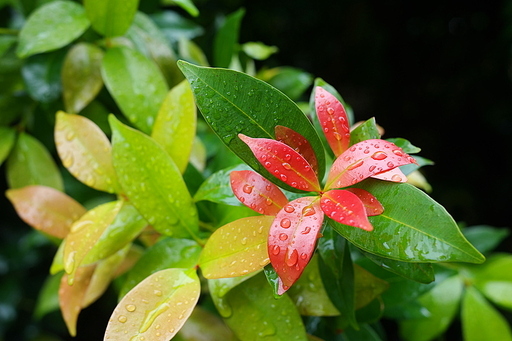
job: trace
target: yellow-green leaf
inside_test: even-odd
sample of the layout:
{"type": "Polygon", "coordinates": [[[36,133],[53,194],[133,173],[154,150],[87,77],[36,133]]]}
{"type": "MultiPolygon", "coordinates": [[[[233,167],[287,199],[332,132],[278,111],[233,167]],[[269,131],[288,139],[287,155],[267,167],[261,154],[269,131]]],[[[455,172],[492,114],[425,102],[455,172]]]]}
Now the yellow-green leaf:
{"type": "Polygon", "coordinates": [[[153,127],[152,136],[170,155],[182,173],[185,172],[191,152],[196,130],[196,107],[192,91],[187,81],[183,81],[178,85],[171,89],[160,108],[153,127]]]}
{"type": "Polygon", "coordinates": [[[0,166],[9,154],[13,145],[15,141],[16,133],[14,129],[8,127],[4,127],[0,126],[0,166]]]}
{"type": "Polygon", "coordinates": [[[80,115],[69,114],[59,111],[56,116],[55,136],[55,140],[58,152],[64,166],[79,180],[88,186],[103,191],[113,193],[118,191],[119,187],[114,169],[112,163],[111,145],[107,137],[97,125],[90,120],[80,115]]]}
{"type": "Polygon", "coordinates": [[[44,186],[34,185],[16,189],[10,189],[5,194],[14,206],[18,215],[29,225],[38,230],[58,238],[65,238],[68,233],[73,222],[86,213],[86,209],[71,197],[53,188],[44,186]]]}
{"type": "Polygon", "coordinates": [[[355,309],[361,308],[367,305],[384,292],[389,287],[389,283],[375,276],[371,273],[360,266],[354,263],[355,299],[355,309]]]}
{"type": "Polygon", "coordinates": [[[139,0],[84,0],[84,7],[94,29],[99,33],[107,37],[119,36],[124,34],[127,31],[131,24],[139,3],[139,0]]]}
{"type": "Polygon", "coordinates": [[[137,340],[168,341],[179,331],[192,312],[200,295],[200,282],[194,269],[166,269],[152,274],[134,288],[119,302],[112,315],[107,326],[104,340],[137,340]]]}
{"type": "Polygon", "coordinates": [[[241,276],[261,269],[269,263],[267,244],[268,232],[274,218],[273,216],[254,216],[239,219],[216,230],[211,236],[205,246],[201,255],[199,263],[204,276],[210,279],[241,276]]]}
{"type": "Polygon", "coordinates": [[[179,335],[182,338],[187,341],[201,340],[216,341],[235,341],[237,340],[233,333],[218,316],[197,306],[196,307],[187,321],[180,330],[179,335]]]}
{"type": "Polygon", "coordinates": [[[69,50],[64,61],[61,74],[64,102],[66,111],[70,113],[78,113],[90,103],[97,95],[103,86],[103,81],[101,75],[101,62],[104,54],[102,50],[93,44],[87,43],[78,43],[69,50]]]}

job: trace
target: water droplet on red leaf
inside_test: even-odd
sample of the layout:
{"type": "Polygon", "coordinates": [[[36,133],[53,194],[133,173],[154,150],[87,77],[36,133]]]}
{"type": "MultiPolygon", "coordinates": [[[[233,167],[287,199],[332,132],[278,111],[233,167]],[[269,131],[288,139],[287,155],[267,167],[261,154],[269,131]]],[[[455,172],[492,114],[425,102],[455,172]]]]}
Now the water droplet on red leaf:
{"type": "Polygon", "coordinates": [[[385,152],[381,151],[378,151],[374,153],[371,157],[375,160],[383,160],[387,158],[387,154],[385,152]]]}
{"type": "Polygon", "coordinates": [[[287,181],[287,176],[283,174],[281,174],[280,177],[281,180],[285,182],[287,181]]]}
{"type": "Polygon", "coordinates": [[[403,180],[401,176],[397,174],[396,174],[392,176],[391,180],[397,182],[401,182],[403,180]]]}
{"type": "Polygon", "coordinates": [[[274,255],[278,255],[280,252],[280,247],[278,245],[274,245],[272,248],[272,254],[274,255]]]}
{"type": "Polygon", "coordinates": [[[294,207],[291,205],[286,205],[284,208],[284,209],[287,213],[291,213],[294,212],[294,207]]]}
{"type": "Polygon", "coordinates": [[[279,235],[279,239],[282,241],[284,241],[288,239],[288,235],[284,233],[282,233],[279,235]]]}
{"type": "Polygon", "coordinates": [[[250,184],[245,184],[243,187],[243,192],[248,194],[252,193],[252,191],[254,186],[248,185],[250,184]]]}
{"type": "Polygon", "coordinates": [[[311,231],[311,227],[307,226],[301,233],[303,234],[307,234],[311,231]]]}
{"type": "Polygon", "coordinates": [[[280,223],[280,226],[284,228],[289,228],[291,226],[291,222],[290,219],[287,218],[283,218],[280,223]]]}
{"type": "Polygon", "coordinates": [[[290,266],[291,267],[298,263],[298,251],[295,249],[293,249],[290,253],[288,249],[288,253],[287,256],[285,260],[286,265],[290,266]]]}
{"type": "Polygon", "coordinates": [[[302,211],[302,215],[305,216],[310,216],[315,214],[316,212],[314,208],[309,206],[310,207],[304,207],[302,211]]]}
{"type": "Polygon", "coordinates": [[[357,168],[363,165],[364,163],[364,161],[363,160],[359,160],[359,161],[347,167],[347,170],[352,170],[357,168]]]}
{"type": "Polygon", "coordinates": [[[284,163],[282,164],[283,168],[286,168],[284,169],[289,170],[291,169],[291,165],[288,163],[284,163]]]}

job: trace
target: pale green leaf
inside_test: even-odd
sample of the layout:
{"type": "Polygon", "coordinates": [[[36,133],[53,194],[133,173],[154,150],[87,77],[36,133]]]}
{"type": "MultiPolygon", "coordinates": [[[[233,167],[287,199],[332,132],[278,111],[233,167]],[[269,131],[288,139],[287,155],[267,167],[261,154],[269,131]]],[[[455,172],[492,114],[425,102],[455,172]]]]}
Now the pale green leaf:
{"type": "Polygon", "coordinates": [[[84,5],[87,16],[90,20],[93,28],[99,33],[107,37],[119,36],[124,34],[130,26],[137,10],[139,2],[139,0],[84,0],[84,5]]]}
{"type": "Polygon", "coordinates": [[[9,154],[15,142],[16,134],[15,130],[11,128],[7,127],[1,127],[0,125],[0,165],[2,164],[9,154]]]}

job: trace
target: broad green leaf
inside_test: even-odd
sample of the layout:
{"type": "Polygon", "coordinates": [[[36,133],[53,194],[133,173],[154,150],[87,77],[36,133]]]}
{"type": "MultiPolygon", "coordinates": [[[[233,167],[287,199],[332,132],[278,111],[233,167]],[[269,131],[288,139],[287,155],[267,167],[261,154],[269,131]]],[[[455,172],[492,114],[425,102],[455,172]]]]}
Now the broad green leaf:
{"type": "Polygon", "coordinates": [[[73,285],[70,285],[69,275],[65,274],[61,277],[59,292],[59,302],[61,311],[68,330],[71,336],[76,336],[76,325],[79,314],[82,308],[82,304],[88,287],[96,265],[89,265],[91,266],[79,267],[74,275],[73,285]]]}
{"type": "Polygon", "coordinates": [[[237,341],[237,340],[233,333],[218,316],[199,306],[196,307],[187,321],[179,331],[178,335],[182,337],[184,341],[202,340],[215,341],[237,341]]]}
{"type": "Polygon", "coordinates": [[[200,296],[200,282],[194,269],[166,269],[153,274],[140,283],[127,294],[119,303],[112,314],[106,329],[104,340],[133,340],[137,339],[157,341],[166,341],[171,339],[183,325],[192,312],[200,296]]]}
{"type": "Polygon", "coordinates": [[[54,52],[36,55],[26,59],[21,70],[21,72],[25,86],[31,98],[39,102],[48,103],[57,100],[61,95],[61,91],[62,89],[60,72],[56,71],[61,69],[65,56],[65,50],[59,50],[54,52]]]}
{"type": "Polygon", "coordinates": [[[388,289],[388,283],[385,281],[373,275],[373,274],[361,267],[354,263],[355,300],[355,309],[359,309],[366,306],[385,291],[388,289]]]}
{"type": "Polygon", "coordinates": [[[147,225],[146,221],[131,204],[127,202],[123,202],[123,205],[113,221],[105,230],[87,254],[81,264],[90,264],[109,257],[124,248],[134,240],[147,225]]]}
{"type": "Polygon", "coordinates": [[[18,41],[18,38],[16,36],[12,35],[3,35],[1,36],[0,37],[0,57],[4,57],[3,56],[10,48],[13,45],[18,41]]]}
{"type": "Polygon", "coordinates": [[[388,138],[386,140],[395,144],[404,150],[404,152],[409,153],[415,154],[420,152],[421,150],[420,148],[415,146],[407,140],[403,138],[388,138]]]}
{"type": "Polygon", "coordinates": [[[139,52],[130,49],[126,47],[116,47],[108,50],[103,59],[101,72],[106,86],[125,116],[135,125],[145,133],[150,133],[150,132],[162,103],[167,94],[168,90],[166,82],[162,74],[155,64],[139,52]]]}
{"type": "Polygon", "coordinates": [[[68,44],[77,38],[89,27],[90,23],[86,16],[84,8],[80,4],[69,1],[54,1],[40,7],[30,15],[22,29],[19,36],[19,41],[17,49],[17,54],[20,58],[24,58],[34,54],[54,50],[64,46],[68,44]]]}
{"type": "Polygon", "coordinates": [[[49,313],[55,311],[59,309],[59,301],[58,292],[62,276],[65,274],[61,272],[56,275],[52,275],[48,276],[43,285],[39,293],[36,305],[34,311],[34,316],[36,319],[40,319],[49,313]]]}
{"type": "Polygon", "coordinates": [[[265,60],[273,54],[278,53],[278,48],[275,46],[269,46],[264,44],[260,42],[247,42],[242,45],[242,50],[250,57],[259,60],[265,60]]]}
{"type": "Polygon", "coordinates": [[[222,299],[212,290],[212,297],[217,308],[227,324],[239,339],[244,340],[257,340],[262,339],[307,341],[306,332],[300,316],[292,300],[286,294],[279,300],[274,299],[271,288],[267,284],[264,276],[260,274],[247,280],[233,288],[222,299]]]}
{"type": "Polygon", "coordinates": [[[19,135],[16,143],[7,161],[7,180],[10,188],[19,188],[31,185],[41,185],[51,187],[61,191],[63,190],[63,181],[60,173],[53,159],[44,145],[36,139],[30,135],[22,132],[19,135]]]}
{"type": "Polygon", "coordinates": [[[314,255],[302,274],[295,284],[288,290],[288,294],[298,308],[300,314],[304,316],[336,316],[340,314],[329,298],[321,279],[318,267],[318,256],[314,255]]]}
{"type": "Polygon", "coordinates": [[[196,17],[199,15],[199,11],[192,1],[190,0],[162,0],[162,4],[167,5],[176,5],[187,11],[187,13],[194,17],[196,17]]]}
{"type": "Polygon", "coordinates": [[[102,50],[95,45],[88,43],[78,43],[69,50],[64,61],[61,73],[64,102],[66,111],[70,113],[78,113],[90,103],[97,95],[103,86],[103,81],[101,75],[101,62],[104,54],[102,50]]]}
{"type": "MultiPolygon", "coordinates": [[[[222,299],[229,291],[241,283],[249,279],[260,273],[262,271],[257,271],[248,274],[236,277],[225,278],[213,279],[209,279],[208,282],[209,290],[215,293],[215,297],[222,299]]],[[[218,306],[217,307],[221,316],[225,315],[222,307],[218,306]]],[[[272,266],[268,265],[264,268],[270,267],[272,266]]],[[[229,309],[224,312],[228,313],[229,309]]]]}
{"type": "Polygon", "coordinates": [[[457,313],[462,293],[463,285],[462,280],[457,276],[453,276],[436,285],[433,289],[423,295],[419,298],[419,302],[430,312],[430,316],[422,318],[401,321],[400,326],[401,335],[407,340],[414,341],[428,341],[433,339],[443,333],[448,327],[457,313]]]}
{"type": "Polygon", "coordinates": [[[110,121],[113,132],[113,163],[121,186],[130,201],[147,221],[159,232],[166,235],[176,237],[196,237],[198,230],[198,217],[196,208],[179,170],[171,158],[157,142],[140,132],[124,125],[113,116],[110,116],[110,121]]]}
{"type": "Polygon", "coordinates": [[[16,131],[13,129],[8,127],[4,127],[0,126],[0,166],[9,154],[15,142],[16,136],[16,131]]]}
{"type": "Polygon", "coordinates": [[[333,222],[334,229],[352,243],[365,251],[384,257],[401,261],[414,262],[458,262],[481,263],[486,259],[463,236],[454,220],[444,208],[420,190],[409,184],[399,184],[376,180],[367,180],[357,186],[370,192],[380,201],[384,208],[384,213],[378,216],[368,217],[374,228],[373,232],[368,232],[335,222],[333,222]]]}
{"type": "Polygon", "coordinates": [[[208,61],[204,53],[198,45],[191,40],[183,37],[178,40],[178,48],[180,57],[185,60],[201,66],[209,66],[208,61]]]}
{"type": "Polygon", "coordinates": [[[468,241],[472,243],[480,252],[484,253],[488,252],[492,250],[500,244],[510,233],[509,228],[495,228],[490,226],[484,225],[477,226],[473,226],[463,229],[463,232],[468,241]]]}
{"type": "Polygon", "coordinates": [[[144,254],[128,273],[126,280],[120,292],[120,297],[122,297],[145,278],[155,272],[169,268],[191,268],[197,265],[200,253],[202,249],[198,244],[193,241],[185,239],[168,238],[164,238],[151,247],[146,250],[144,254]]]}
{"type": "MultiPolygon", "coordinates": [[[[359,125],[350,132],[350,145],[353,145],[357,143],[365,140],[374,139],[378,139],[381,137],[376,124],[375,118],[372,118],[359,125]]],[[[408,152],[404,150],[405,154],[408,152]]],[[[394,142],[389,140],[388,140],[390,142],[394,142]]],[[[397,146],[401,148],[398,144],[397,146]]]]}
{"type": "Polygon", "coordinates": [[[210,279],[217,278],[234,277],[247,274],[261,269],[270,262],[269,261],[266,244],[267,240],[268,232],[274,218],[273,216],[256,216],[239,219],[218,229],[211,235],[202,252],[199,261],[199,265],[205,277],[210,279]]]}
{"type": "Polygon", "coordinates": [[[466,289],[462,305],[462,328],[464,339],[466,341],[494,340],[507,341],[512,340],[512,331],[509,323],[478,291],[478,290],[471,286],[466,289]]]}
{"type": "Polygon", "coordinates": [[[56,115],[56,120],[54,136],[57,150],[64,166],[79,180],[88,186],[95,189],[112,193],[119,192],[119,186],[115,172],[112,163],[112,154],[110,141],[97,125],[88,119],[82,116],[73,114],[69,114],[59,111],[56,115]]]}
{"type": "Polygon", "coordinates": [[[233,206],[238,206],[242,204],[233,193],[230,183],[230,173],[233,171],[249,170],[249,167],[244,164],[238,166],[221,170],[213,174],[203,182],[195,194],[193,199],[197,202],[204,200],[220,203],[233,206]]]}
{"type": "MultiPolygon", "coordinates": [[[[347,328],[349,329],[343,331],[341,340],[346,341],[383,341],[382,335],[378,329],[379,328],[374,328],[368,324],[361,325],[359,331],[352,328],[347,328]]],[[[379,327],[379,325],[376,326],[379,327]]]]}
{"type": "Polygon", "coordinates": [[[32,185],[17,189],[11,189],[6,192],[6,196],[14,206],[18,215],[29,225],[38,230],[58,238],[65,238],[68,233],[73,222],[86,213],[86,209],[72,198],[62,192],[50,187],[36,185],[32,185]]]}
{"type": "Polygon", "coordinates": [[[68,275],[69,285],[73,284],[75,273],[89,252],[94,246],[103,233],[114,220],[122,206],[122,201],[113,201],[96,207],[86,213],[78,220],[74,222],[69,233],[66,237],[63,256],[64,264],[64,269],[68,275]]]}
{"type": "Polygon", "coordinates": [[[493,254],[484,264],[477,266],[470,267],[473,276],[473,282],[476,288],[490,300],[496,304],[507,309],[512,310],[512,272],[510,271],[512,268],[512,255],[508,254],[493,254]]]}
{"type": "Polygon", "coordinates": [[[151,18],[157,25],[169,41],[176,42],[183,38],[192,39],[204,34],[204,29],[198,24],[188,19],[176,12],[168,10],[164,11],[161,11],[152,15],[151,18]]]}
{"type": "Polygon", "coordinates": [[[267,82],[281,91],[295,101],[299,100],[304,92],[311,86],[313,78],[310,73],[308,73],[301,69],[290,67],[277,67],[260,72],[257,77],[267,82]]]}
{"type": "Polygon", "coordinates": [[[182,174],[185,170],[189,160],[196,132],[196,108],[192,92],[187,81],[183,81],[172,89],[165,99],[159,111],[154,124],[151,136],[167,151],[178,167],[182,174]]]}
{"type": "Polygon", "coordinates": [[[217,33],[214,40],[214,51],[213,55],[214,65],[218,67],[223,67],[225,68],[230,66],[233,54],[235,53],[238,42],[239,32],[242,19],[245,13],[245,9],[239,9],[239,10],[227,16],[224,22],[217,33]]]}
{"type": "Polygon", "coordinates": [[[137,10],[139,2],[138,0],[83,0],[84,4],[85,10],[93,28],[99,33],[107,37],[119,36],[124,34],[130,26],[137,10]]]}
{"type": "Polygon", "coordinates": [[[274,138],[274,130],[278,124],[292,129],[304,136],[311,144],[318,160],[319,168],[319,178],[323,177],[325,166],[324,149],[316,132],[308,119],[294,102],[279,91],[268,84],[242,73],[230,70],[199,67],[179,60],[178,65],[191,84],[196,100],[197,105],[208,123],[225,144],[229,148],[250,166],[271,181],[288,190],[297,191],[270,175],[256,159],[246,144],[236,136],[240,133],[255,138],[274,138]]]}

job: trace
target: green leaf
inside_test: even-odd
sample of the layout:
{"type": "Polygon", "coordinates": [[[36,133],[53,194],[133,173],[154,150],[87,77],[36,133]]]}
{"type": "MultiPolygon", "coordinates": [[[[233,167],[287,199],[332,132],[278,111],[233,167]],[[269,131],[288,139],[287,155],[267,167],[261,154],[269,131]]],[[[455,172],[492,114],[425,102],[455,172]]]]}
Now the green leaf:
{"type": "Polygon", "coordinates": [[[275,46],[269,46],[264,44],[260,42],[247,42],[242,45],[242,50],[250,57],[259,60],[265,60],[273,54],[278,53],[278,48],[275,46]]]}
{"type": "Polygon", "coordinates": [[[421,150],[420,148],[415,146],[407,140],[403,138],[390,138],[386,139],[386,140],[393,143],[399,147],[406,153],[411,154],[415,154],[420,152],[421,150]]]}
{"type": "Polygon", "coordinates": [[[91,22],[93,28],[99,33],[107,37],[120,36],[126,32],[130,26],[137,10],[139,2],[138,0],[84,0],[84,5],[87,16],[91,22]]]}
{"type": "Polygon", "coordinates": [[[274,130],[276,125],[282,125],[292,129],[304,136],[312,145],[319,163],[319,178],[322,178],[325,168],[324,149],[316,132],[308,119],[294,102],[279,91],[268,84],[242,73],[230,70],[199,67],[179,60],[178,65],[191,84],[199,108],[207,121],[215,132],[230,149],[254,169],[271,181],[288,190],[297,191],[271,175],[256,159],[248,147],[236,136],[241,133],[254,138],[274,138],[274,130]]]}
{"type": "Polygon", "coordinates": [[[16,143],[7,161],[7,180],[10,188],[19,188],[31,185],[41,185],[51,187],[61,191],[63,190],[63,181],[60,173],[54,161],[45,146],[35,138],[28,134],[22,132],[19,135],[16,143]]]}
{"type": "Polygon", "coordinates": [[[433,339],[443,333],[448,327],[456,315],[462,294],[463,284],[459,276],[454,276],[445,280],[423,295],[419,298],[419,302],[430,312],[430,316],[424,318],[405,320],[400,322],[400,330],[401,334],[406,340],[417,341],[428,341],[433,339]]]}
{"type": "Polygon", "coordinates": [[[58,152],[63,164],[69,171],[73,175],[79,180],[88,186],[95,189],[112,193],[119,192],[119,186],[112,162],[112,155],[110,142],[106,136],[96,124],[84,117],[79,115],[69,114],[59,111],[56,115],[56,120],[54,137],[58,152]]]}
{"type": "Polygon", "coordinates": [[[191,240],[171,238],[167,237],[162,239],[151,247],[146,250],[144,254],[129,272],[119,295],[121,298],[129,291],[148,276],[155,272],[169,268],[191,268],[197,265],[200,253],[202,249],[198,244],[191,240]]]}
{"type": "Polygon", "coordinates": [[[223,24],[217,33],[214,40],[214,53],[213,58],[215,66],[225,68],[229,67],[234,53],[237,52],[236,49],[238,42],[240,26],[242,19],[245,14],[245,10],[243,8],[227,16],[223,24]]]}
{"type": "Polygon", "coordinates": [[[247,165],[243,164],[238,166],[218,171],[212,175],[202,183],[194,197],[195,202],[206,200],[217,203],[221,203],[233,206],[240,206],[242,204],[235,196],[231,187],[229,174],[233,171],[247,170],[251,169],[247,165]]]}
{"type": "Polygon", "coordinates": [[[512,272],[509,270],[512,269],[512,255],[508,254],[493,254],[485,263],[479,266],[469,267],[474,277],[473,280],[475,287],[490,300],[496,304],[507,309],[512,310],[512,272]]]}
{"type": "Polygon", "coordinates": [[[268,232],[274,219],[274,216],[253,216],[239,219],[218,229],[211,235],[202,252],[199,261],[199,265],[205,277],[209,279],[218,278],[234,277],[247,274],[261,269],[270,262],[268,256],[267,244],[268,232]]]}
{"type": "Polygon", "coordinates": [[[69,1],[54,1],[40,7],[29,16],[19,35],[19,43],[17,49],[17,54],[20,58],[24,58],[34,54],[54,50],[64,46],[75,40],[89,27],[90,23],[87,17],[84,9],[80,4],[69,1]]]}
{"type": "Polygon", "coordinates": [[[78,43],[69,50],[64,61],[61,74],[64,102],[66,111],[70,113],[78,113],[90,103],[97,95],[103,86],[103,81],[101,75],[101,62],[104,54],[102,50],[96,46],[88,43],[78,43]]]}
{"type": "Polygon", "coordinates": [[[183,38],[192,39],[196,37],[200,36],[204,34],[204,29],[199,25],[192,21],[185,18],[178,13],[168,10],[151,15],[152,19],[157,25],[169,41],[176,42],[183,38]]]}
{"type": "Polygon", "coordinates": [[[491,251],[499,245],[510,233],[509,228],[495,228],[490,226],[484,225],[480,225],[478,226],[474,226],[463,229],[463,232],[468,241],[472,243],[480,252],[485,253],[491,251]]]}
{"type": "Polygon", "coordinates": [[[512,331],[507,320],[490,304],[485,299],[474,287],[467,287],[462,304],[462,328],[465,341],[493,340],[508,341],[512,340],[512,331]]]}
{"type": "Polygon", "coordinates": [[[108,50],[104,57],[102,65],[102,75],[106,86],[123,113],[133,124],[146,133],[150,133],[152,127],[155,119],[168,90],[165,80],[156,65],[139,52],[125,47],[116,47],[108,50]]]}
{"type": "Polygon", "coordinates": [[[288,96],[293,100],[298,100],[305,91],[305,90],[309,88],[313,81],[313,78],[311,74],[297,68],[287,67],[278,67],[260,72],[257,76],[264,81],[278,89],[288,96]]]}
{"type": "Polygon", "coordinates": [[[187,11],[187,13],[194,17],[196,17],[199,15],[199,11],[192,1],[190,0],[162,0],[162,4],[167,5],[176,5],[187,11]]]}
{"type": "Polygon", "coordinates": [[[374,228],[373,232],[368,232],[332,221],[335,230],[354,244],[365,251],[384,257],[400,261],[415,262],[458,262],[481,263],[486,259],[463,236],[454,220],[444,208],[423,192],[411,185],[405,183],[399,184],[370,179],[357,185],[373,194],[384,207],[384,213],[378,216],[368,217],[374,228]]]}
{"type": "MultiPolygon", "coordinates": [[[[221,299],[232,289],[241,283],[253,277],[262,271],[253,272],[246,275],[235,277],[228,278],[210,279],[208,281],[209,290],[214,293],[215,297],[221,299]]],[[[228,306],[225,311],[224,311],[222,306],[217,306],[217,310],[218,309],[221,316],[231,313],[228,306]]],[[[264,268],[270,267],[272,266],[268,265],[264,268]]],[[[217,302],[223,302],[221,300],[217,302]]]]}
{"type": "Polygon", "coordinates": [[[371,326],[367,324],[362,324],[360,330],[354,330],[353,328],[349,328],[343,332],[343,336],[342,340],[345,341],[382,341],[381,334],[371,326]]]}
{"type": "Polygon", "coordinates": [[[3,56],[10,48],[13,45],[18,41],[18,38],[15,36],[7,35],[3,35],[1,36],[0,37],[0,57],[4,57],[3,56]]]}
{"type": "Polygon", "coordinates": [[[166,150],[179,168],[182,174],[186,169],[194,141],[196,129],[196,108],[192,92],[187,81],[183,81],[172,89],[165,99],[159,111],[154,124],[151,136],[166,150]]]}
{"type": "Polygon", "coordinates": [[[47,277],[40,291],[34,311],[34,316],[36,319],[40,319],[47,314],[54,311],[58,310],[59,306],[58,291],[61,279],[64,273],[60,272],[59,274],[47,277]]]}
{"type": "Polygon", "coordinates": [[[198,220],[197,211],[179,170],[168,154],[154,140],[140,132],[124,125],[111,115],[109,120],[113,131],[113,163],[121,186],[130,201],[155,229],[163,234],[175,237],[196,237],[198,230],[198,220]]]}
{"type": "Polygon", "coordinates": [[[356,264],[354,264],[354,271],[355,293],[355,309],[359,309],[366,306],[375,299],[380,296],[383,292],[387,290],[389,286],[387,282],[373,275],[373,274],[356,264]]]}
{"type": "Polygon", "coordinates": [[[0,165],[2,164],[9,154],[15,142],[16,136],[16,131],[13,129],[8,127],[4,127],[0,126],[0,165]]]}
{"type": "Polygon", "coordinates": [[[62,88],[60,71],[62,66],[65,55],[65,51],[59,50],[51,53],[41,54],[33,56],[27,59],[24,64],[21,71],[23,77],[24,83],[31,98],[39,102],[48,103],[56,100],[60,97],[62,88]]]}
{"type": "Polygon", "coordinates": [[[237,340],[233,333],[217,315],[205,309],[203,309],[197,305],[192,314],[180,330],[179,336],[182,336],[184,341],[202,340],[215,341],[237,341],[237,340]]]}
{"type": "Polygon", "coordinates": [[[375,118],[372,118],[359,125],[350,132],[350,145],[352,145],[365,140],[372,139],[380,139],[380,134],[377,127],[376,123],[375,118]]]}
{"type": "Polygon", "coordinates": [[[153,274],[140,283],[125,296],[119,303],[112,314],[105,333],[105,339],[120,340],[133,340],[137,339],[157,341],[166,341],[171,339],[183,325],[192,312],[200,296],[200,282],[194,269],[166,269],[153,274]]]}
{"type": "Polygon", "coordinates": [[[295,306],[290,298],[286,294],[279,300],[274,299],[271,288],[267,284],[264,276],[260,274],[247,280],[230,290],[225,296],[221,298],[210,288],[214,302],[219,312],[227,324],[239,339],[244,340],[257,340],[267,338],[275,340],[307,340],[305,329],[300,316],[295,306]]]}
{"type": "Polygon", "coordinates": [[[189,62],[202,66],[209,66],[208,61],[204,53],[198,45],[191,40],[184,37],[179,39],[178,44],[179,54],[181,58],[189,62]]]}

